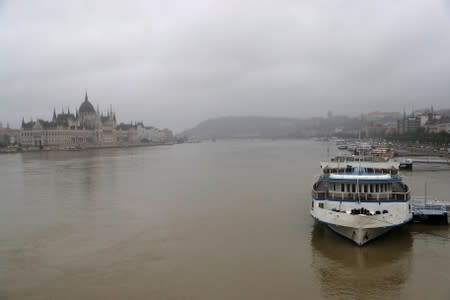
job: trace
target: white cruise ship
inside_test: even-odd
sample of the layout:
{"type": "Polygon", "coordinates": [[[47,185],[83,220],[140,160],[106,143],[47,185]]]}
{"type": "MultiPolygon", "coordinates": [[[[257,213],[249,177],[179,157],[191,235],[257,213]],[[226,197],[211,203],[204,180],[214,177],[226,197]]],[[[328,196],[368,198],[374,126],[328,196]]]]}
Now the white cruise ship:
{"type": "Polygon", "coordinates": [[[321,162],[322,174],[318,181],[314,183],[312,192],[311,215],[318,221],[327,225],[335,232],[354,241],[358,245],[362,245],[378,237],[392,228],[409,222],[412,218],[409,187],[403,183],[398,173],[399,163],[391,161],[366,161],[353,157],[339,157],[329,162],[321,162]]]}

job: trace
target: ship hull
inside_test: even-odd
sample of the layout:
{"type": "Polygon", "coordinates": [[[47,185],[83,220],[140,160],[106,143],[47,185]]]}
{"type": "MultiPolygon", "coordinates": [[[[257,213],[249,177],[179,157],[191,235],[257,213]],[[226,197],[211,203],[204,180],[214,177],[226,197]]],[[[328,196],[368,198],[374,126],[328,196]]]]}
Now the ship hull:
{"type": "Polygon", "coordinates": [[[358,228],[336,225],[332,224],[328,224],[329,228],[338,234],[351,240],[359,246],[361,246],[370,241],[384,234],[390,230],[390,227],[386,228],[383,227],[379,228],[358,228]]]}
{"type": "Polygon", "coordinates": [[[354,214],[342,212],[338,212],[325,209],[320,209],[316,208],[310,212],[313,218],[327,226],[336,233],[351,240],[359,246],[361,246],[381,236],[394,227],[403,225],[411,221],[412,215],[408,209],[408,203],[404,204],[397,203],[397,205],[393,204],[386,206],[392,212],[376,215],[354,214]]]}

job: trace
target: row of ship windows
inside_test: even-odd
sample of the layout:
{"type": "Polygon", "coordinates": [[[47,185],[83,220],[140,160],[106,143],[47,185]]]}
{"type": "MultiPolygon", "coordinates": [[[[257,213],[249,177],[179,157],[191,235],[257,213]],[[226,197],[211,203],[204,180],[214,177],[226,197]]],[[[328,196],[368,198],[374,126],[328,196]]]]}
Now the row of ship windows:
{"type": "Polygon", "coordinates": [[[354,192],[365,193],[377,193],[390,192],[391,190],[391,185],[387,183],[367,184],[354,184],[346,183],[348,184],[342,183],[331,183],[330,186],[330,191],[343,192],[351,192],[356,193],[354,192]]]}

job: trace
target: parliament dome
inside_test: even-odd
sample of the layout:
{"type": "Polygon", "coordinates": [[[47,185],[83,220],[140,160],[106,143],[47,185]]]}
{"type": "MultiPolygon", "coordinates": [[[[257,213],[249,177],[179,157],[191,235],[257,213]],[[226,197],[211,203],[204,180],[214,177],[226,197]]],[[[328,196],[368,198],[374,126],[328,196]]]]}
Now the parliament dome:
{"type": "Polygon", "coordinates": [[[79,109],[79,112],[82,113],[95,113],[95,110],[93,106],[90,102],[89,103],[88,97],[86,92],[85,99],[85,100],[81,105],[79,109]]]}

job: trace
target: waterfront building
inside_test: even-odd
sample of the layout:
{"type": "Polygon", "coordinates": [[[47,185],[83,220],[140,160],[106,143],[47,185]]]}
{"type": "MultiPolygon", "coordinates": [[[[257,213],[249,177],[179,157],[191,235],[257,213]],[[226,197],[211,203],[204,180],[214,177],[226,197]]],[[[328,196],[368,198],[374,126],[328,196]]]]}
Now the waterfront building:
{"type": "MultiPolygon", "coordinates": [[[[34,147],[52,149],[63,149],[77,147],[84,148],[88,147],[117,146],[144,143],[142,135],[139,134],[139,126],[144,127],[142,123],[138,124],[117,124],[116,114],[112,111],[112,106],[107,113],[100,113],[99,109],[95,110],[93,105],[89,100],[86,92],[84,100],[74,114],[69,111],[57,114],[54,109],[52,121],[39,120],[26,122],[22,120],[19,138],[19,142],[22,147],[26,148],[34,147]]],[[[167,142],[168,140],[159,139],[158,142],[167,142]]]]}
{"type": "Polygon", "coordinates": [[[377,111],[375,112],[371,112],[367,114],[363,114],[361,117],[362,125],[363,133],[364,131],[366,137],[377,137],[385,135],[393,134],[397,133],[397,120],[401,119],[401,114],[397,112],[381,112],[377,111]]]}
{"type": "Polygon", "coordinates": [[[3,127],[0,121],[0,147],[5,147],[15,145],[17,140],[17,136],[19,135],[19,130],[10,128],[9,124],[8,122],[6,127],[3,127]]]}
{"type": "Polygon", "coordinates": [[[445,131],[445,128],[437,126],[436,125],[441,123],[445,123],[445,119],[443,119],[442,115],[434,111],[433,106],[432,108],[413,112],[408,117],[404,111],[403,115],[403,119],[398,120],[398,131],[400,134],[407,133],[413,133],[419,131],[421,128],[430,133],[434,133],[442,131],[445,131]]]}
{"type": "Polygon", "coordinates": [[[432,123],[425,125],[426,131],[429,133],[439,133],[444,132],[448,134],[450,134],[450,122],[436,123],[438,122],[432,122],[432,123]]]}
{"type": "Polygon", "coordinates": [[[402,134],[407,133],[414,133],[418,131],[421,126],[422,121],[420,116],[413,113],[410,115],[408,117],[404,111],[403,118],[399,120],[398,119],[397,128],[398,133],[402,134]]]}

